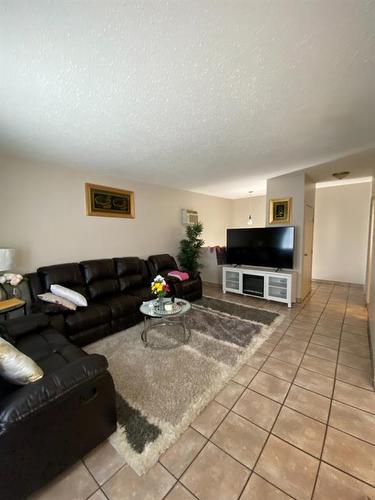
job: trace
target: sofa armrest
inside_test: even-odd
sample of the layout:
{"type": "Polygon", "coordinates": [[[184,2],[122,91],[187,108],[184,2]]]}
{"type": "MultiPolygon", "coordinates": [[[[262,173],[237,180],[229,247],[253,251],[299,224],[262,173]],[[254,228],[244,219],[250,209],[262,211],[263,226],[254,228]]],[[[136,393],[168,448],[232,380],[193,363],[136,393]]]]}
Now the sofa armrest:
{"type": "Polygon", "coordinates": [[[49,319],[47,315],[41,314],[32,314],[27,316],[23,316],[8,320],[0,323],[2,327],[6,332],[9,337],[15,339],[18,337],[39,331],[49,326],[49,319]]]}
{"type": "Polygon", "coordinates": [[[93,380],[107,371],[108,364],[105,357],[97,354],[92,354],[75,361],[31,384],[24,386],[5,398],[1,401],[0,420],[0,429],[16,423],[27,418],[34,413],[42,410],[51,403],[59,398],[64,397],[84,384],[93,380]]]}

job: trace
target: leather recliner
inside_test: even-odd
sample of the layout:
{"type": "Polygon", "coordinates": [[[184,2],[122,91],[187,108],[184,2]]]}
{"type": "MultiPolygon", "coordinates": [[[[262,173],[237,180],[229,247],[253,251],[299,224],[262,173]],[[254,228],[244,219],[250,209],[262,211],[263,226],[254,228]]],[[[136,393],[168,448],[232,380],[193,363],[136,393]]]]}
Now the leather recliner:
{"type": "Polygon", "coordinates": [[[172,293],[177,297],[190,301],[197,300],[202,297],[202,281],[199,273],[195,276],[191,276],[188,280],[182,281],[168,276],[169,271],[178,270],[177,264],[174,258],[168,254],[162,254],[150,256],[148,260],[150,269],[152,273],[153,277],[159,274],[165,278],[170,285],[172,293]]]}
{"type": "Polygon", "coordinates": [[[62,334],[51,326],[50,318],[42,314],[34,314],[0,323],[0,333],[18,349],[38,363],[45,373],[42,379],[25,386],[16,386],[0,378],[0,455],[2,459],[0,470],[0,499],[5,500],[21,500],[45,484],[74,463],[112,434],[116,427],[116,416],[115,393],[112,377],[107,370],[107,360],[103,356],[95,354],[88,355],[72,343],[62,334]]]}
{"type": "MultiPolygon", "coordinates": [[[[68,263],[41,267],[37,271],[43,292],[49,291],[52,284],[58,284],[74,290],[85,296],[89,300],[88,307],[83,308],[79,308],[75,311],[67,311],[63,307],[64,313],[66,335],[77,345],[84,345],[95,341],[111,333],[111,312],[109,307],[102,304],[90,302],[90,297],[78,263],[68,263]]],[[[51,305],[41,305],[38,300],[40,311],[47,313],[52,310],[61,312],[61,308],[51,305]]],[[[30,289],[35,283],[36,279],[31,279],[29,274],[29,281],[30,289]]],[[[35,297],[35,289],[31,294],[35,297]]]]}
{"type": "Polygon", "coordinates": [[[114,258],[114,262],[116,267],[116,270],[120,285],[121,292],[134,296],[141,300],[142,302],[151,300],[156,297],[151,293],[151,281],[149,269],[147,263],[143,260],[136,257],[125,257],[121,258],[114,258]]]}
{"type": "Polygon", "coordinates": [[[80,263],[91,301],[96,304],[104,305],[110,309],[111,317],[111,329],[113,333],[129,327],[139,322],[142,318],[139,308],[142,301],[138,297],[127,294],[121,292],[120,282],[116,272],[116,267],[113,259],[101,259],[97,260],[84,261],[80,263]]]}

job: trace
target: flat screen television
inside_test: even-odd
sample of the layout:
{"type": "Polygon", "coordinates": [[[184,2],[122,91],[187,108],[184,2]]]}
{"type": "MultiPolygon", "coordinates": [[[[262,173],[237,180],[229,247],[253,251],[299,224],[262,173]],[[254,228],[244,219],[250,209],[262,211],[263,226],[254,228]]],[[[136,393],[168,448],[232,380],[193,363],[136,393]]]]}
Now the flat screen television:
{"type": "Polygon", "coordinates": [[[285,227],[248,228],[242,229],[227,229],[227,263],[232,264],[276,268],[293,269],[295,229],[292,225],[285,227]]]}

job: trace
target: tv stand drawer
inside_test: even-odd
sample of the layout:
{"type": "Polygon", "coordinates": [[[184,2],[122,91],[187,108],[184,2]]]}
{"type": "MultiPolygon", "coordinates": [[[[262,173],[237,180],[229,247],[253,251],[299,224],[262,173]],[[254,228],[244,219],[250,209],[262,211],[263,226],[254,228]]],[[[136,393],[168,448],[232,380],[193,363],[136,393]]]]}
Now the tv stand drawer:
{"type": "Polygon", "coordinates": [[[287,288],[288,286],[288,279],[284,277],[269,276],[269,286],[273,286],[281,288],[287,288]]]}
{"type": "Polygon", "coordinates": [[[268,289],[268,296],[269,298],[282,299],[287,299],[287,289],[282,288],[278,287],[269,286],[268,289]]]}

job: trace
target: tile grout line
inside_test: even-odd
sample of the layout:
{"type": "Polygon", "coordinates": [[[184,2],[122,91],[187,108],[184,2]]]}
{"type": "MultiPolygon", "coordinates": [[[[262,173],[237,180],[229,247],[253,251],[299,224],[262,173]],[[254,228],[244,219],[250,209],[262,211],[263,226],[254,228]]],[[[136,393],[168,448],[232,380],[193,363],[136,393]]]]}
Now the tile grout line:
{"type": "Polygon", "coordinates": [[[80,460],[84,467],[87,471],[89,474],[93,479],[97,486],[97,489],[89,495],[88,496],[85,500],[87,500],[94,494],[99,490],[101,490],[101,487],[99,483],[94,476],[88,467],[83,459],[80,459],[80,460]]]}
{"type": "MultiPolygon", "coordinates": [[[[232,455],[221,448],[217,444],[212,442],[211,439],[217,430],[231,411],[236,414],[237,413],[233,411],[233,408],[237,402],[251,383],[253,379],[257,376],[258,373],[262,371],[262,368],[270,356],[270,352],[269,354],[265,356],[265,360],[263,362],[259,367],[255,368],[256,372],[255,373],[249,382],[247,386],[245,386],[233,380],[231,381],[235,384],[243,388],[243,389],[233,405],[229,409],[216,400],[216,404],[217,403],[228,411],[227,413],[216,429],[215,429],[206,443],[202,448],[194,459],[190,463],[186,468],[184,472],[181,476],[182,478],[182,476],[194,461],[196,458],[202,451],[207,444],[209,442],[210,442],[216,447],[228,455],[233,459],[244,467],[249,469],[251,473],[250,476],[251,476],[253,472],[254,474],[258,475],[258,474],[252,471],[247,466],[243,464],[234,457],[232,455]]],[[[171,489],[172,489],[176,486],[175,485],[179,483],[180,484],[190,492],[191,491],[172,474],[172,476],[176,479],[176,483],[173,485],[171,489]]],[[[276,346],[286,334],[287,330],[282,334],[282,335],[278,341],[278,343],[273,347],[275,348],[276,346]]],[[[271,375],[284,381],[284,379],[282,379],[272,374],[269,375],[271,375]]],[[[278,490],[283,491],[280,488],[275,485],[272,486],[275,486],[278,490]]],[[[161,465],[170,473],[166,467],[162,464],[161,465]]],[[[284,363],[288,364],[290,364],[282,360],[279,360],[284,363]]],[[[258,425],[251,422],[249,419],[248,421],[254,425],[258,425]]],[[[194,430],[200,434],[200,432],[193,428],[194,430]]],[[[206,439],[208,438],[207,437],[203,435],[202,436],[206,439]]],[[[240,417],[247,419],[239,414],[240,417]]],[[[197,497],[191,492],[196,499],[197,497]]],[[[258,427],[263,430],[259,425],[258,427]]],[[[327,375],[321,374],[319,374],[325,376],[327,375]]],[[[360,481],[362,481],[360,479],[356,478],[360,481]]],[[[285,382],[290,382],[288,381],[285,380],[285,382]]],[[[262,395],[262,396],[267,397],[267,396],[262,395]]],[[[337,366],[337,362],[336,360],[336,364],[337,366]]],[[[309,392],[313,392],[315,391],[311,391],[309,392]]],[[[268,482],[270,481],[264,480],[268,482]]],[[[330,378],[329,376],[326,377],[330,378]]],[[[268,432],[269,434],[269,431],[265,431],[268,432]]],[[[344,472],[345,474],[345,471],[341,471],[344,472]]],[[[169,493],[168,491],[167,496],[169,493]]],[[[283,403],[282,406],[284,406],[283,403]]],[[[265,373],[267,372],[262,372],[265,373]]],[[[270,399],[272,398],[267,398],[270,399]]],[[[311,418],[313,417],[308,417],[311,418]]],[[[340,431],[343,432],[345,431],[340,431]]],[[[287,443],[290,444],[292,443],[287,443]]]]}
{"type": "MultiPolygon", "coordinates": [[[[257,376],[261,369],[264,364],[271,355],[265,355],[265,359],[262,363],[258,368],[248,365],[256,370],[256,372],[253,376],[246,387],[234,381],[233,382],[243,387],[243,390],[234,403],[229,409],[217,401],[213,400],[228,411],[220,423],[211,434],[209,438],[201,434],[196,428],[189,426],[208,440],[198,453],[182,473],[178,482],[188,470],[196,459],[202,452],[209,442],[216,447],[229,456],[238,463],[245,468],[250,471],[250,474],[244,485],[243,489],[241,491],[239,498],[242,494],[253,472],[258,459],[264,448],[264,445],[254,465],[253,469],[246,466],[241,462],[226,451],[221,448],[215,443],[211,441],[211,439],[221,425],[228,416],[230,412],[232,412],[240,417],[245,418],[233,411],[234,407],[238,401],[248,388],[253,379],[257,376]]],[[[267,442],[270,434],[270,431],[263,429],[258,424],[257,427],[268,433],[265,443],[267,442]]],[[[285,336],[285,331],[279,340],[279,341],[285,336]]],[[[256,425],[252,422],[250,420],[246,419],[249,422],[254,425],[256,425]]],[[[186,485],[183,482],[180,483],[184,486],[186,485]]],[[[280,405],[280,411],[283,405],[280,405]]],[[[277,343],[275,347],[279,344],[277,343]]],[[[277,416],[275,420],[276,422],[277,416]]],[[[280,488],[278,488],[281,492],[280,488]]]]}
{"type": "MultiPolygon", "coordinates": [[[[286,400],[288,396],[293,383],[301,364],[303,359],[303,357],[302,357],[295,375],[294,376],[290,384],[290,386],[285,396],[283,403],[282,403],[274,421],[269,431],[269,433],[265,442],[259,454],[257,459],[254,464],[253,470],[255,473],[255,469],[264,450],[269,440],[269,438],[272,433],[273,437],[272,431],[277,421],[286,400]]],[[[251,476],[250,476],[244,487],[241,492],[239,499],[243,493],[243,492],[247,485],[251,476]]],[[[307,345],[304,353],[305,355],[306,350],[308,346],[307,345]]],[[[263,476],[262,476],[258,473],[259,476],[263,478],[263,476]]],[[[313,330],[314,331],[315,330],[315,326],[313,330]]],[[[327,302],[328,304],[328,300],[327,298],[327,302]]],[[[324,307],[323,312],[325,309],[324,307]]],[[[285,331],[284,336],[286,333],[285,331]]],[[[313,332],[312,332],[311,337],[313,333],[313,332]]],[[[303,311],[303,306],[302,309],[303,311]]],[[[289,493],[288,494],[290,497],[289,493]]]]}
{"type": "MultiPolygon", "coordinates": [[[[331,397],[329,408],[327,420],[327,425],[325,431],[320,456],[317,473],[315,479],[312,492],[311,499],[314,496],[316,488],[321,467],[322,460],[325,448],[326,441],[331,413],[336,384],[336,378],[337,370],[339,355],[339,349],[338,352],[335,370],[334,382],[332,392],[332,399],[331,397]]],[[[339,344],[340,349],[342,334],[342,329],[345,319],[348,302],[350,294],[350,286],[346,294],[345,308],[345,313],[342,322],[340,331],[339,344]]]]}
{"type": "MultiPolygon", "coordinates": [[[[195,428],[190,424],[189,427],[204,437],[207,441],[184,470],[178,479],[178,481],[186,488],[185,484],[181,480],[183,476],[189,469],[197,458],[203,451],[206,447],[208,443],[210,443],[216,446],[215,443],[211,443],[211,438],[222,424],[232,410],[238,400],[246,390],[246,387],[242,386],[242,384],[237,384],[244,388],[243,390],[235,402],[229,409],[214,399],[211,401],[214,401],[221,406],[227,410],[227,412],[214,429],[212,433],[208,437],[203,434],[195,428]]],[[[225,453],[229,456],[231,456],[226,451],[225,453]]],[[[244,466],[240,461],[239,463],[244,466]]],[[[257,374],[258,372],[260,370],[257,370],[257,374]]],[[[235,457],[230,457],[233,459],[235,457]]],[[[235,459],[237,462],[239,461],[235,459]]]]}

